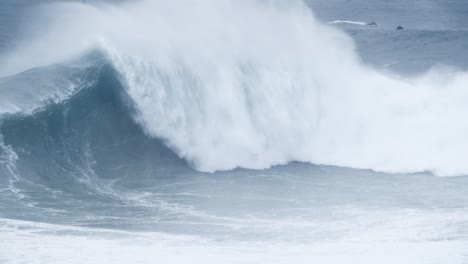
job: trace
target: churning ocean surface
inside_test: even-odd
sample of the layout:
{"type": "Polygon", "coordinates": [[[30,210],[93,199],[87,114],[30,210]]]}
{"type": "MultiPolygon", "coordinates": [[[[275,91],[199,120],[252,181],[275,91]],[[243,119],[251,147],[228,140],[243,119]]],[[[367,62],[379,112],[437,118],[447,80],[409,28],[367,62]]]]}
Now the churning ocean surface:
{"type": "Polygon", "coordinates": [[[313,0],[302,1],[208,0],[96,1],[0,0],[0,263],[468,263],[468,173],[468,2],[464,0],[313,0]]]}

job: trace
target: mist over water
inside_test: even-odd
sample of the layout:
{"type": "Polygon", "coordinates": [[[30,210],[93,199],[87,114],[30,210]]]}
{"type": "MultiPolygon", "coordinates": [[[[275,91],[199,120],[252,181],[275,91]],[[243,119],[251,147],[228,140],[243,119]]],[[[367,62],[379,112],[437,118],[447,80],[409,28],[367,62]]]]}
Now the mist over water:
{"type": "MultiPolygon", "coordinates": [[[[467,255],[467,182],[468,126],[468,77],[462,55],[442,56],[443,50],[432,51],[434,45],[463,54],[464,27],[453,6],[463,11],[464,3],[444,5],[435,0],[418,1],[417,9],[438,19],[438,26],[417,21],[399,33],[391,23],[410,19],[390,4],[361,2],[355,6],[336,2],[310,1],[157,0],[120,2],[57,2],[40,5],[28,11],[32,16],[11,43],[6,36],[0,57],[0,239],[0,262],[95,263],[183,263],[191,261],[213,263],[346,263],[350,260],[361,263],[464,263],[467,255]],[[382,14],[377,26],[369,26],[371,12],[360,15],[363,3],[382,14]]],[[[20,10],[15,5],[0,7],[4,10],[20,10]]]]}

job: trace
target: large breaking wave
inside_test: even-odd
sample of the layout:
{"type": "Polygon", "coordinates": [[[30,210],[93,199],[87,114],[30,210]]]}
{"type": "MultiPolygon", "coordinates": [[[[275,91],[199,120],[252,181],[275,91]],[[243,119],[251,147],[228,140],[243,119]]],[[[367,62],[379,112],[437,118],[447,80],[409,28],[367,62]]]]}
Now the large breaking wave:
{"type": "MultiPolygon", "coordinates": [[[[90,135],[79,129],[93,126],[112,120],[118,123],[119,118],[131,117],[147,137],[158,139],[198,170],[209,172],[238,168],[262,169],[292,161],[297,161],[389,172],[409,172],[430,171],[439,175],[468,175],[467,153],[468,111],[468,74],[448,69],[435,69],[419,77],[405,78],[377,71],[361,62],[350,39],[346,34],[316,20],[308,7],[300,1],[194,1],[190,0],[168,1],[157,0],[113,5],[60,4],[44,7],[41,18],[47,31],[26,40],[18,48],[3,55],[0,72],[4,77],[0,82],[3,148],[32,153],[40,150],[24,141],[40,134],[54,142],[58,157],[70,140],[89,136],[93,142],[110,138],[124,141],[128,134],[122,128],[134,127],[129,123],[102,131],[100,135],[90,135]],[[70,132],[65,139],[54,132],[54,126],[70,132]],[[88,103],[94,99],[94,118],[89,120],[88,103]],[[113,110],[105,110],[106,100],[112,100],[113,110]],[[40,129],[46,118],[56,118],[46,126],[40,129]],[[86,96],[90,93],[102,96],[86,96]]],[[[89,150],[81,150],[79,156],[70,158],[76,166],[76,159],[88,164],[89,150]]],[[[30,156],[29,164],[40,164],[45,152],[30,156]]],[[[73,146],[89,146],[78,140],[73,146]]],[[[47,149],[48,141],[42,140],[41,146],[47,149]]],[[[115,152],[139,150],[127,148],[115,152]]],[[[162,157],[154,154],[155,162],[162,157]]]]}

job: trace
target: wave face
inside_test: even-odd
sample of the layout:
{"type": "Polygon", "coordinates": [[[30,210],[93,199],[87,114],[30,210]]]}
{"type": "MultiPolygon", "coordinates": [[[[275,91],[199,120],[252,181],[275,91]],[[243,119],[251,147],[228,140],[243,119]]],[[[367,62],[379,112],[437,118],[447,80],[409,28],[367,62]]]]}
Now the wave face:
{"type": "MultiPolygon", "coordinates": [[[[57,210],[68,208],[71,203],[82,206],[89,200],[99,203],[103,196],[114,198],[118,195],[111,187],[109,180],[137,175],[142,179],[156,169],[169,175],[176,172],[180,173],[188,170],[186,164],[159,141],[145,136],[138,125],[132,119],[132,110],[116,72],[98,53],[87,57],[87,62],[94,61],[88,68],[71,70],[67,67],[59,66],[51,67],[55,73],[59,72],[68,78],[74,75],[81,82],[75,82],[73,91],[69,98],[62,100],[48,100],[46,104],[30,113],[18,112],[5,114],[1,122],[0,152],[2,173],[2,180],[11,194],[3,197],[4,203],[10,205],[5,207],[5,214],[13,216],[18,214],[17,207],[10,204],[16,204],[20,207],[30,204],[30,214],[26,214],[26,219],[51,206],[57,210]],[[49,205],[59,200],[63,201],[55,205],[49,205]]],[[[4,84],[24,84],[25,76],[48,76],[51,69],[47,67],[10,78],[4,84]]],[[[36,88],[50,83],[47,77],[45,83],[40,83],[40,78],[34,78],[36,88]]],[[[30,99],[22,102],[35,101],[30,99]]]]}

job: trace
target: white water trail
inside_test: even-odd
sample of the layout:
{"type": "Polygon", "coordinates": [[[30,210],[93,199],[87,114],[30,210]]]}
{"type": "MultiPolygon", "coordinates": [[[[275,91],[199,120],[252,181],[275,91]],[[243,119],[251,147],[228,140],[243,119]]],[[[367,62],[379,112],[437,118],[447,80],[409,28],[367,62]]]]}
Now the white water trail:
{"type": "Polygon", "coordinates": [[[356,21],[347,21],[339,20],[335,20],[327,23],[330,24],[346,24],[357,25],[364,26],[369,25],[369,23],[356,21]]]}
{"type": "Polygon", "coordinates": [[[173,1],[154,0],[129,3],[119,6],[99,6],[64,4],[48,7],[45,14],[54,14],[47,24],[49,29],[4,57],[7,62],[0,68],[3,75],[29,68],[58,62],[97,47],[104,51],[121,75],[129,96],[133,101],[138,112],[135,118],[149,136],[161,138],[181,156],[203,171],[229,170],[238,167],[261,169],[295,160],[320,164],[370,169],[387,172],[409,172],[430,171],[438,175],[468,175],[468,118],[468,73],[436,69],[418,78],[404,79],[379,72],[363,64],[358,57],[352,40],[341,31],[318,22],[308,8],[300,1],[177,0],[173,1]]]}

